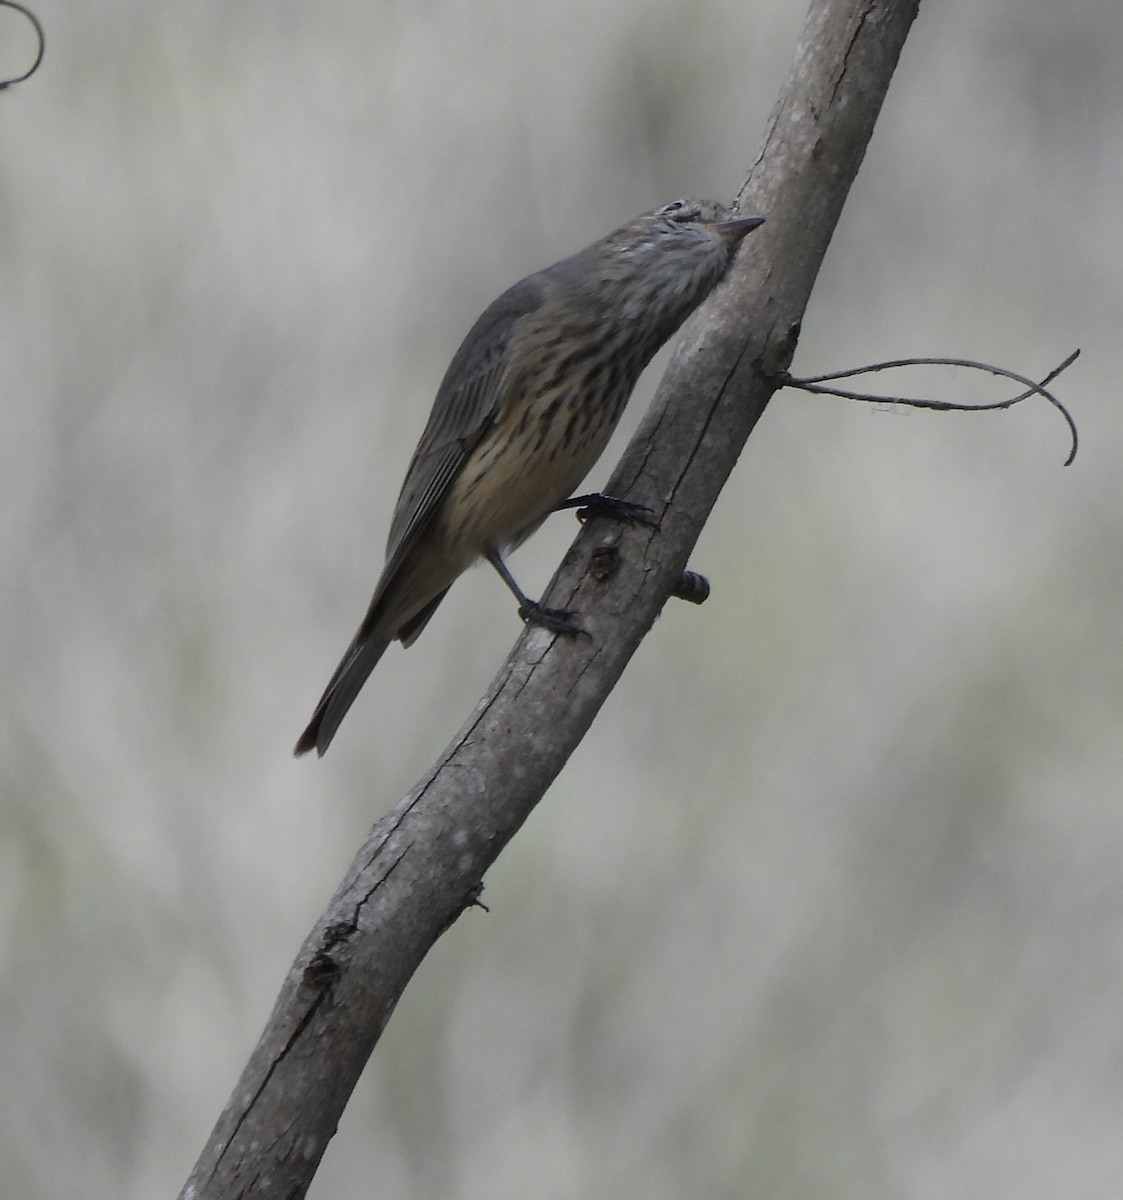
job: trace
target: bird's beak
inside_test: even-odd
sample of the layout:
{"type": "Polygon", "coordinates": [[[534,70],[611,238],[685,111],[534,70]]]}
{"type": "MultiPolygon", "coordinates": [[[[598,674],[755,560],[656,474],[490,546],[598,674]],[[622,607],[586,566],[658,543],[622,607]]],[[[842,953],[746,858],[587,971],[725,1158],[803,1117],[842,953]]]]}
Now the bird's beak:
{"type": "Polygon", "coordinates": [[[713,227],[716,232],[728,242],[734,244],[740,241],[744,236],[764,223],[766,219],[762,216],[742,216],[716,222],[713,227]]]}

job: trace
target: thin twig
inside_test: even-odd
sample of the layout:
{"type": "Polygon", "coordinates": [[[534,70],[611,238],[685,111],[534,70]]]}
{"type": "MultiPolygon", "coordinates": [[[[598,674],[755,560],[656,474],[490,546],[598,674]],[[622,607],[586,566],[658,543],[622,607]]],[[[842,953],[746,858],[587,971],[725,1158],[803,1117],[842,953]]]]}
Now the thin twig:
{"type": "Polygon", "coordinates": [[[846,370],[808,377],[796,377],[783,372],[781,386],[792,387],[812,393],[831,395],[852,400],[882,404],[901,405],[943,411],[982,411],[1007,409],[1033,395],[1041,395],[1061,413],[1069,428],[1071,436],[1071,449],[1064,465],[1070,465],[1076,456],[1078,445],[1078,434],[1075,422],[1065,405],[1045,387],[1072,364],[1080,354],[1079,348],[1037,383],[1013,371],[973,360],[939,357],[913,358],[886,361],[846,370]],[[824,386],[825,382],[891,369],[923,365],[950,366],[979,370],[1020,383],[1027,389],[1013,397],[989,403],[964,403],[908,397],[871,394],[824,386]]]}

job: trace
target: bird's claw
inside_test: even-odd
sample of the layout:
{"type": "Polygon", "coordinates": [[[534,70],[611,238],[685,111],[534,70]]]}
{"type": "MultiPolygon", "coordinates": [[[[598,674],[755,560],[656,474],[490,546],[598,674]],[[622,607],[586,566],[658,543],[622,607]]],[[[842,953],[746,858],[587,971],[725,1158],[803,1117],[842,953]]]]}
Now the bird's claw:
{"type": "Polygon", "coordinates": [[[624,499],[601,493],[593,493],[575,497],[558,508],[576,508],[578,519],[583,523],[594,517],[602,517],[628,524],[636,524],[657,527],[659,522],[654,518],[652,509],[648,506],[624,499]]]}
{"type": "Polygon", "coordinates": [[[537,602],[528,601],[519,607],[518,614],[525,623],[541,626],[558,635],[571,637],[580,636],[589,636],[576,620],[576,615],[573,610],[549,608],[537,602]]]}

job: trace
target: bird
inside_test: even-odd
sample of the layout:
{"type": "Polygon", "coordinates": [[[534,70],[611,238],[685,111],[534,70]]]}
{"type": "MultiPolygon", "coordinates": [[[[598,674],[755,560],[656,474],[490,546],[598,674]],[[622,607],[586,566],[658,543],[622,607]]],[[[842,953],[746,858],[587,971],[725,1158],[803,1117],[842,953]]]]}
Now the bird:
{"type": "Polygon", "coordinates": [[[294,755],[325,752],[364,683],[392,640],[413,644],[458,576],[479,558],[490,562],[517,599],[519,617],[564,635],[581,631],[571,611],[546,608],[525,596],[503,560],[556,509],[578,507],[578,516],[596,514],[634,521],[644,519],[644,507],[600,494],[569,498],[602,453],[645,365],[725,276],[745,235],[765,222],[762,216],[741,216],[714,200],[679,199],[637,217],[580,251],[512,285],[483,311],[450,361],[408,469],[390,524],[385,564],[363,620],[295,746],[294,755]]]}

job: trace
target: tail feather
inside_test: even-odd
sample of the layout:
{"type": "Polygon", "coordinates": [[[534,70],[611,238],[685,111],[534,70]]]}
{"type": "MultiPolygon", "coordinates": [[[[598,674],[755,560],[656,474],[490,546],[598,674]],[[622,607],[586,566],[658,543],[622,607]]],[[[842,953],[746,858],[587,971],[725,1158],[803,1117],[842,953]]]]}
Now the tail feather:
{"type": "Polygon", "coordinates": [[[430,601],[413,617],[398,629],[397,637],[401,640],[403,647],[407,648],[413,644],[435,612],[449,589],[445,588],[430,601]]]}
{"type": "Polygon", "coordinates": [[[389,645],[390,638],[379,635],[369,635],[353,644],[337,668],[317,706],[309,723],[294,747],[294,755],[298,757],[314,749],[319,756],[323,755],[337,732],[339,726],[371,672],[389,645]]]}

